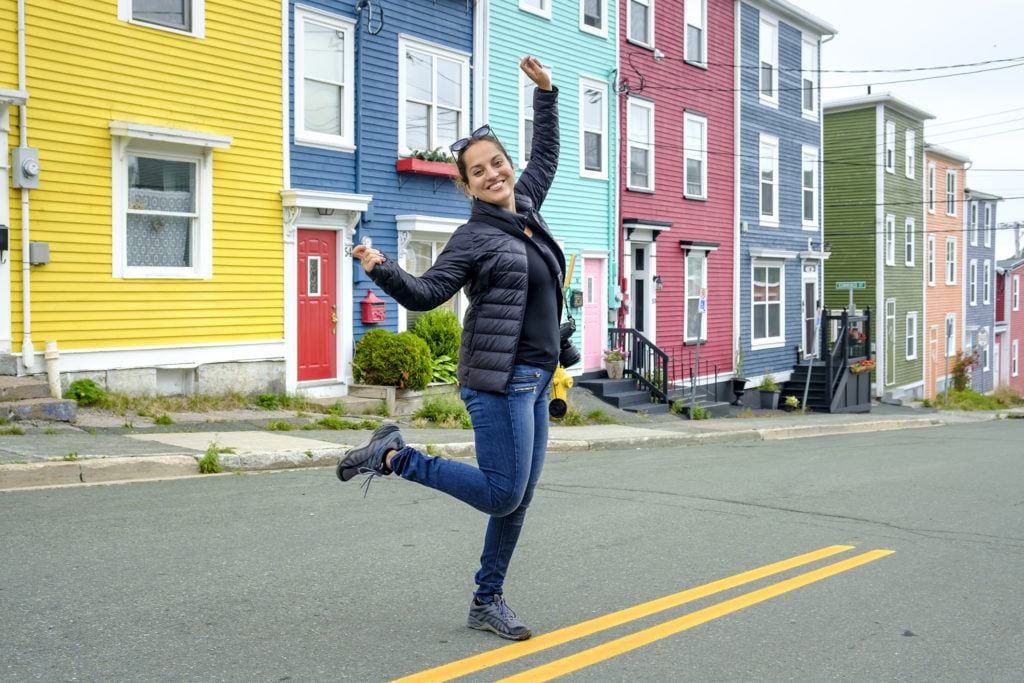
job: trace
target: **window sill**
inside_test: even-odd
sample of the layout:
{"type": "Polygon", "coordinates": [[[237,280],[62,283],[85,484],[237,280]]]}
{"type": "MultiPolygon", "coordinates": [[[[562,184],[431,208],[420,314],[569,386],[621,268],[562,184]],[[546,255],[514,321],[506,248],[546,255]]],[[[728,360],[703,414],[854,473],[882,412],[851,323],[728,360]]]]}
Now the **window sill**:
{"type": "Polygon", "coordinates": [[[654,188],[647,189],[649,188],[643,188],[630,186],[626,186],[628,191],[637,192],[647,194],[654,194],[655,192],[654,188]]]}
{"type": "Polygon", "coordinates": [[[684,193],[684,199],[696,201],[707,202],[709,198],[705,195],[698,195],[688,194],[684,193]]]}
{"type": "Polygon", "coordinates": [[[754,341],[751,344],[751,350],[761,350],[781,348],[785,347],[785,339],[770,339],[772,340],[754,341]]]}
{"type": "Polygon", "coordinates": [[[447,162],[430,161],[410,157],[396,159],[396,171],[400,173],[411,173],[428,176],[439,177],[447,177],[454,178],[458,177],[458,170],[455,164],[447,162]]]}
{"type": "Polygon", "coordinates": [[[779,108],[779,104],[777,99],[770,99],[760,95],[759,101],[762,105],[767,106],[771,108],[777,109],[779,108]]]}
{"type": "Polygon", "coordinates": [[[780,223],[778,219],[769,218],[765,217],[759,217],[758,227],[765,227],[778,228],[780,227],[780,223]]]}
{"type": "Polygon", "coordinates": [[[685,59],[684,60],[685,63],[696,68],[707,71],[709,67],[706,60],[696,61],[685,59]]]}
{"type": "Polygon", "coordinates": [[[652,44],[643,43],[627,37],[627,43],[631,44],[638,47],[654,52],[656,47],[652,44]]]}

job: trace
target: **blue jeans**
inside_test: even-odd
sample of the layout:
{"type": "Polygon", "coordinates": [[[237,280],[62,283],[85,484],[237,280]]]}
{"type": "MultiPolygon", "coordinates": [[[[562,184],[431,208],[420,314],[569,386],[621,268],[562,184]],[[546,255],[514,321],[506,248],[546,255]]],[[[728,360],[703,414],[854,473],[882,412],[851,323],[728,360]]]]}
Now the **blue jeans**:
{"type": "Polygon", "coordinates": [[[518,364],[514,366],[508,393],[501,394],[462,388],[461,394],[472,419],[476,448],[477,467],[439,457],[428,456],[410,447],[403,448],[392,458],[391,469],[400,476],[446,493],[490,515],[481,558],[481,566],[475,578],[477,585],[476,597],[485,603],[502,592],[503,582],[543,465],[548,437],[548,388],[552,373],[533,366],[518,364]]]}

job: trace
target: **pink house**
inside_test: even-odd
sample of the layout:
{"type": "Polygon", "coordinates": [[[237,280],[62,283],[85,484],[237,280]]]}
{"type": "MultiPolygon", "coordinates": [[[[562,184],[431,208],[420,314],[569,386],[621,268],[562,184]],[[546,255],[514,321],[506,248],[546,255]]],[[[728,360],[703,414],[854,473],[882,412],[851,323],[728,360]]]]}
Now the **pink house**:
{"type": "Polygon", "coordinates": [[[1024,395],[1024,355],[1024,301],[1022,301],[1024,284],[1024,255],[1019,254],[1015,257],[1000,262],[998,266],[995,332],[995,346],[997,377],[996,386],[1007,386],[1019,394],[1024,395]]]}
{"type": "Polygon", "coordinates": [[[624,303],[619,312],[619,327],[636,331],[666,354],[669,386],[689,385],[694,373],[709,392],[717,380],[723,382],[732,374],[735,184],[734,125],[735,100],[734,39],[735,3],[731,0],[627,0],[620,5],[621,58],[616,85],[620,93],[620,239],[619,280],[624,303]],[[699,341],[700,361],[695,360],[699,341]]]}

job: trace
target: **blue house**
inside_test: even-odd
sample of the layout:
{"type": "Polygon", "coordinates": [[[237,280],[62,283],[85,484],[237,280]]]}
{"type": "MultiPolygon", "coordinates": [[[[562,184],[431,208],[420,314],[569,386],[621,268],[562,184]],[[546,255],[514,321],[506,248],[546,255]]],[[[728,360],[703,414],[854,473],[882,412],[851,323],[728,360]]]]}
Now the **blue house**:
{"type": "MultiPolygon", "coordinates": [[[[355,341],[370,327],[405,330],[413,317],[376,288],[349,256],[353,244],[369,241],[415,274],[427,269],[454,230],[468,218],[469,202],[450,180],[450,167],[411,160],[414,151],[443,150],[472,129],[474,8],[463,0],[405,0],[395,3],[342,0],[290,1],[285,59],[288,78],[285,129],[287,133],[284,191],[285,336],[287,347],[286,389],[312,395],[343,396],[352,380],[350,363],[355,341]]],[[[460,294],[447,304],[461,315],[464,304],[460,294]]]]}
{"type": "Polygon", "coordinates": [[[823,37],[836,34],[836,28],[784,0],[745,0],[738,5],[739,39],[737,44],[739,125],[737,132],[738,247],[736,253],[735,310],[738,348],[744,350],[744,373],[755,384],[768,372],[779,382],[788,379],[795,363],[815,354],[815,314],[822,300],[823,272],[829,253],[823,241],[822,186],[822,112],[819,86],[820,45],[823,37]]]}
{"type": "Polygon", "coordinates": [[[550,68],[554,84],[558,87],[561,135],[561,157],[556,179],[541,211],[566,254],[567,266],[572,253],[577,255],[570,286],[579,294],[567,303],[577,323],[577,340],[584,362],[570,370],[574,373],[602,368],[602,351],[607,344],[608,310],[617,306],[613,296],[616,271],[617,123],[614,78],[617,65],[618,5],[614,0],[597,0],[572,2],[548,0],[508,0],[504,2],[477,3],[478,35],[485,36],[484,48],[475,54],[476,75],[480,77],[479,121],[487,121],[496,132],[521,172],[529,162],[534,84],[517,68],[522,55],[533,55],[550,68]]]}
{"type": "Polygon", "coordinates": [[[971,374],[971,388],[982,393],[990,393],[995,389],[993,369],[996,361],[994,350],[995,339],[996,269],[996,208],[1002,197],[968,188],[964,194],[964,224],[965,230],[963,267],[964,271],[964,324],[963,349],[977,354],[978,362],[971,374]]]}

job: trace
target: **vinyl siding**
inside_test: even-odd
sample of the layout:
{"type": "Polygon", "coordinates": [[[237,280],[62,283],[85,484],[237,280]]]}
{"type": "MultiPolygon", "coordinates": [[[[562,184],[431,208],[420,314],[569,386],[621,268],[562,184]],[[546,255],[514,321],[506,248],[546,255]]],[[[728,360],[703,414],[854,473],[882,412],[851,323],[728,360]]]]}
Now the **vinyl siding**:
{"type": "MultiPolygon", "coordinates": [[[[965,326],[960,330],[965,350],[976,349],[975,337],[977,328],[988,327],[990,368],[986,371],[981,364],[971,372],[971,385],[975,390],[987,393],[992,391],[994,379],[992,369],[995,312],[994,299],[994,284],[991,284],[989,305],[984,304],[983,284],[984,270],[983,266],[985,259],[990,261],[990,280],[995,278],[995,253],[996,235],[992,236],[989,248],[984,246],[984,217],[986,204],[991,207],[993,225],[997,224],[997,202],[970,198],[962,204],[965,211],[961,225],[965,227],[969,226],[971,205],[977,205],[978,217],[978,229],[977,246],[971,245],[969,234],[965,229],[963,236],[966,254],[963,263],[968,265],[971,259],[977,259],[978,276],[977,305],[971,306],[969,302],[969,291],[965,285],[965,326]]],[[[958,199],[970,197],[961,191],[958,199]]]]}
{"type": "MultiPolygon", "coordinates": [[[[280,5],[244,2],[207,2],[205,16],[206,38],[202,40],[118,21],[115,3],[28,3],[26,20],[29,105],[29,145],[40,148],[41,186],[31,193],[31,240],[50,242],[51,264],[32,268],[32,333],[35,340],[57,339],[63,349],[102,348],[276,339],[283,337],[283,284],[280,192],[282,179],[281,122],[280,5]],[[233,136],[231,147],[213,152],[213,277],[208,280],[112,279],[111,176],[111,119],[233,136]]],[[[13,337],[22,335],[20,269],[12,268],[13,337]]],[[[12,263],[20,261],[20,205],[12,189],[12,263]]],[[[8,68],[6,47],[0,47],[0,78],[8,68]]],[[[6,22],[7,12],[0,9],[0,22],[6,22]]]]}
{"type": "MultiPolygon", "coordinates": [[[[620,3],[621,77],[627,79],[633,95],[655,101],[655,193],[628,191],[625,177],[621,183],[621,216],[671,222],[674,226],[657,238],[657,274],[662,277],[664,289],[657,293],[657,345],[664,349],[680,349],[684,342],[685,316],[685,266],[680,240],[719,242],[719,248],[708,256],[707,344],[701,347],[701,373],[706,362],[720,373],[730,372],[733,362],[733,292],[735,195],[734,119],[735,97],[735,77],[732,65],[735,58],[735,5],[731,1],[709,0],[707,4],[707,59],[710,66],[706,69],[683,62],[684,14],[682,1],[657,1],[655,5],[655,45],[666,57],[656,62],[651,51],[626,41],[628,3],[620,3]],[[683,121],[687,111],[707,117],[707,200],[684,199],[683,174],[684,162],[683,121]],[[628,67],[630,57],[644,76],[643,88],[636,72],[628,67]]],[[[626,98],[620,98],[619,139],[627,140],[626,98]]],[[[620,166],[625,176],[627,145],[620,144],[620,166]]],[[[685,363],[693,346],[679,355],[685,363]]]]}

